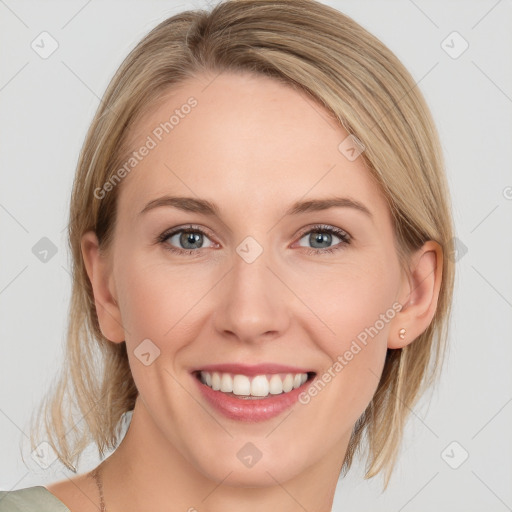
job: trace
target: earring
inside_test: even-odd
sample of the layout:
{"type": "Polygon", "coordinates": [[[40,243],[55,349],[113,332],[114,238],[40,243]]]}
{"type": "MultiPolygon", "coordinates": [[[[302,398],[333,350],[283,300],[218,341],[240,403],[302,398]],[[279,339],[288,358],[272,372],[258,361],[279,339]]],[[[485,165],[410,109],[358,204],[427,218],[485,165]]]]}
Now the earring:
{"type": "Polygon", "coordinates": [[[401,328],[399,331],[399,338],[403,340],[404,339],[405,339],[406,328],[405,330],[405,328],[401,328]]]}

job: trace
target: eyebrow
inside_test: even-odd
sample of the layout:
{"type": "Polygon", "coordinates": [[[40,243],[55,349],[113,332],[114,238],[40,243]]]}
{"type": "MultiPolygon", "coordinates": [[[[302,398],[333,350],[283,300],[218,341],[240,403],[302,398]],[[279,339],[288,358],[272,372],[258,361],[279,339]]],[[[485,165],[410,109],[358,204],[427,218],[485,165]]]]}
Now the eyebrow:
{"type": "MultiPolygon", "coordinates": [[[[179,197],[166,195],[155,199],[146,204],[139,214],[139,216],[144,214],[153,209],[164,206],[176,208],[186,212],[198,213],[209,216],[215,216],[220,217],[220,211],[217,205],[207,200],[188,197],[179,197]]],[[[366,206],[358,201],[348,197],[333,197],[322,199],[316,199],[305,201],[297,201],[285,212],[284,216],[294,215],[325,210],[335,207],[346,207],[355,209],[373,218],[372,214],[366,206]]]]}

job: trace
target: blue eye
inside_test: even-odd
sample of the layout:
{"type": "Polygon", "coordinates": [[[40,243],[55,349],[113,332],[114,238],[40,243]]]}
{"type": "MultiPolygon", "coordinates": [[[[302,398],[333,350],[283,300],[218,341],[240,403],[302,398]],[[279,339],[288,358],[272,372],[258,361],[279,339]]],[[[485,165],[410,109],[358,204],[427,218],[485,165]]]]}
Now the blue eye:
{"type": "MultiPolygon", "coordinates": [[[[184,254],[196,256],[201,254],[199,249],[215,247],[217,245],[212,242],[204,230],[197,226],[190,225],[188,226],[175,229],[165,232],[157,238],[157,242],[161,243],[165,249],[177,254],[185,255],[184,254]],[[211,243],[206,246],[204,245],[205,239],[211,243]]],[[[327,225],[318,225],[311,228],[301,236],[299,242],[307,237],[307,242],[313,245],[306,252],[310,255],[332,253],[343,248],[351,243],[351,237],[344,230],[327,225]]],[[[305,247],[303,244],[299,243],[299,247],[305,247]]]]}
{"type": "MultiPolygon", "coordinates": [[[[338,228],[326,225],[318,225],[304,233],[300,240],[301,240],[307,237],[307,242],[314,246],[306,252],[309,254],[314,254],[331,253],[343,248],[350,243],[351,238],[346,232],[338,228]],[[326,247],[325,244],[332,244],[334,240],[332,238],[340,240],[332,246],[326,247]]],[[[303,245],[299,243],[300,246],[304,247],[303,245]]]]}
{"type": "MultiPolygon", "coordinates": [[[[209,240],[205,232],[200,228],[193,226],[187,226],[187,227],[165,232],[158,239],[159,242],[163,244],[166,249],[172,252],[183,254],[189,254],[198,253],[198,250],[204,248],[202,245],[205,238],[209,240]],[[172,241],[179,246],[177,247],[172,245],[167,241],[172,241]]],[[[215,244],[211,244],[209,247],[213,246],[215,244]]]]}

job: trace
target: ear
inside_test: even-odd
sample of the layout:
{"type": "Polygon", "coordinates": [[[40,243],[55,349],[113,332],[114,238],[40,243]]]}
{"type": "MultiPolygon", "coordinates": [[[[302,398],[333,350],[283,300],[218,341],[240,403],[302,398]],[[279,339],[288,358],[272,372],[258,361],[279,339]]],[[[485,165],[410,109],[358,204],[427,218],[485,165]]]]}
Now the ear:
{"type": "Polygon", "coordinates": [[[426,330],[430,324],[435,313],[442,279],[443,255],[441,246],[433,241],[428,241],[412,255],[410,262],[410,276],[404,275],[400,292],[400,303],[403,307],[393,320],[391,327],[392,331],[388,340],[388,348],[393,349],[402,348],[412,342],[426,330]]]}
{"type": "Polygon", "coordinates": [[[114,295],[115,290],[112,272],[110,262],[105,255],[100,253],[98,240],[94,231],[88,231],[82,236],[81,243],[81,250],[88,276],[92,286],[97,315],[101,331],[104,336],[111,341],[118,343],[125,341],[124,330],[122,324],[120,310],[114,295]]]}

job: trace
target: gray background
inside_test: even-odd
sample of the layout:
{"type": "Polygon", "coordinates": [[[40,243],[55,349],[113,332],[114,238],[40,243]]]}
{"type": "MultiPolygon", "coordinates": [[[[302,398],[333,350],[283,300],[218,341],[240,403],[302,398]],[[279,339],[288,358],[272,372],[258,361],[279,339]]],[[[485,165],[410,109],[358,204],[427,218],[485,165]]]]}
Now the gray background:
{"type": "MultiPolygon", "coordinates": [[[[454,1],[401,0],[391,1],[331,0],[326,2],[352,17],[388,45],[410,70],[430,105],[440,133],[445,154],[459,244],[455,298],[449,357],[440,385],[415,408],[408,424],[399,463],[386,493],[380,494],[381,478],[363,481],[363,466],[358,463],[338,487],[333,510],[356,511],[512,511],[512,340],[512,171],[512,2],[504,0],[454,1]],[[462,41],[451,35],[442,47],[442,42],[455,30],[469,43],[469,48],[456,59],[447,54],[460,52],[462,41]]],[[[69,261],[65,232],[70,189],[79,151],[92,116],[114,71],[140,38],[166,17],[183,10],[208,6],[202,1],[30,1],[0,0],[0,107],[1,111],[0,264],[0,489],[9,490],[47,483],[73,475],[56,462],[44,470],[31,459],[27,442],[29,415],[51,382],[61,362],[70,290],[69,261]],[[42,59],[30,46],[42,31],[48,31],[60,46],[48,59],[42,59]],[[51,240],[58,252],[43,262],[32,251],[43,236],[51,240]]],[[[83,473],[100,462],[92,446],[82,459],[78,472],[83,473]]]]}

